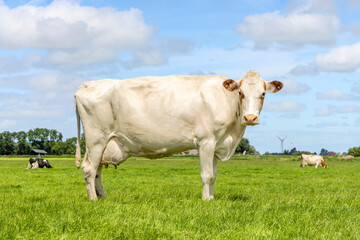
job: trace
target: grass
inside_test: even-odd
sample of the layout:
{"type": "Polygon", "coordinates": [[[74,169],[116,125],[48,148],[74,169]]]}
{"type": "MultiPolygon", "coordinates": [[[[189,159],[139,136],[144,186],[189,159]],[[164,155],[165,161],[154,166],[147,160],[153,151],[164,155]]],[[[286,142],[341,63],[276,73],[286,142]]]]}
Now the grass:
{"type": "Polygon", "coordinates": [[[26,170],[28,160],[0,160],[0,239],[360,239],[360,159],[348,160],[333,159],[325,160],[329,169],[300,168],[300,159],[283,156],[237,157],[218,164],[218,175],[214,188],[216,200],[212,201],[201,201],[202,186],[200,175],[199,161],[193,157],[182,157],[178,156],[158,160],[130,159],[116,170],[111,166],[103,171],[103,184],[108,197],[94,202],[88,200],[81,170],[76,169],[74,160],[58,160],[47,158],[54,168],[26,170]]]}

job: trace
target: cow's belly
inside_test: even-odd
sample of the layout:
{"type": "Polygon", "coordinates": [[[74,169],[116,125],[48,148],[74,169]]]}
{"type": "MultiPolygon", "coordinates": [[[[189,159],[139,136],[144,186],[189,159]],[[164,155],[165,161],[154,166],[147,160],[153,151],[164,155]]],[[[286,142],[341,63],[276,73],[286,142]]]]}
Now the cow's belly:
{"type": "Polygon", "coordinates": [[[108,155],[112,160],[118,159],[117,164],[122,162],[131,156],[138,156],[150,158],[158,158],[168,156],[188,150],[198,148],[201,143],[202,139],[211,138],[215,137],[217,140],[215,152],[214,154],[222,161],[228,160],[233,154],[244,132],[245,128],[240,129],[234,125],[231,129],[225,127],[219,134],[215,134],[209,127],[210,124],[205,124],[201,121],[197,121],[193,118],[194,123],[186,119],[180,118],[164,117],[154,113],[153,115],[145,116],[138,118],[133,118],[129,115],[121,114],[120,116],[127,116],[114,124],[112,128],[107,129],[108,134],[108,139],[112,139],[113,142],[109,148],[108,155]]]}
{"type": "Polygon", "coordinates": [[[186,150],[192,149],[196,147],[193,140],[187,139],[181,139],[183,140],[175,139],[160,139],[156,138],[156,139],[147,138],[145,139],[136,139],[135,144],[131,144],[130,148],[135,146],[135,149],[129,149],[128,152],[130,156],[140,156],[150,158],[158,158],[172,155],[173,154],[182,152],[186,150]]]}
{"type": "Polygon", "coordinates": [[[151,158],[159,158],[167,156],[187,150],[192,149],[196,147],[196,142],[192,136],[186,136],[180,133],[174,133],[173,135],[170,133],[166,136],[160,133],[156,134],[147,134],[144,132],[143,133],[135,132],[126,133],[119,132],[108,135],[109,140],[103,154],[102,161],[103,164],[119,164],[125,161],[128,157],[137,156],[151,158]]]}
{"type": "Polygon", "coordinates": [[[318,160],[308,160],[307,163],[310,167],[311,166],[315,165],[320,161],[318,160]]]}

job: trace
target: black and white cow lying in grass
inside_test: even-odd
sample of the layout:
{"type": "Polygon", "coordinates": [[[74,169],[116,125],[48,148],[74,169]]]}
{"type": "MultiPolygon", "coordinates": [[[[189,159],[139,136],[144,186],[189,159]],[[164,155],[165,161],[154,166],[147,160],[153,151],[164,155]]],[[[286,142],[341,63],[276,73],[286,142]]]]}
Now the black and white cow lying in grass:
{"type": "Polygon", "coordinates": [[[30,157],[29,162],[27,169],[44,168],[53,168],[48,161],[49,160],[37,158],[31,158],[30,157]]]}

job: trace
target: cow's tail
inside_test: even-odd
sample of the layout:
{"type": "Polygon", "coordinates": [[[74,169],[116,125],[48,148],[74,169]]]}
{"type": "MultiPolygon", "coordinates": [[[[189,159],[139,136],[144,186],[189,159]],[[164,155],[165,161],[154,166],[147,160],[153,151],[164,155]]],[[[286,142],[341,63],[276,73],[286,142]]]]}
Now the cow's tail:
{"type": "Polygon", "coordinates": [[[76,101],[75,100],[75,105],[77,121],[77,135],[76,152],[75,157],[76,167],[79,168],[80,168],[81,159],[81,155],[80,140],[80,118],[78,108],[76,101]]]}

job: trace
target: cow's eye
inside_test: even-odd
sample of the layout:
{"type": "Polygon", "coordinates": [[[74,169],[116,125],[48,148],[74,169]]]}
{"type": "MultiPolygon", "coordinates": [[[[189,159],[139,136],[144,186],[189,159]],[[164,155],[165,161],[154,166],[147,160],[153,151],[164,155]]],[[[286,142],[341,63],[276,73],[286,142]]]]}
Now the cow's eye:
{"type": "Polygon", "coordinates": [[[262,94],[262,98],[264,98],[266,94],[265,92],[263,93],[262,94]]]}
{"type": "Polygon", "coordinates": [[[239,90],[239,96],[242,96],[242,94],[239,90]]]}

